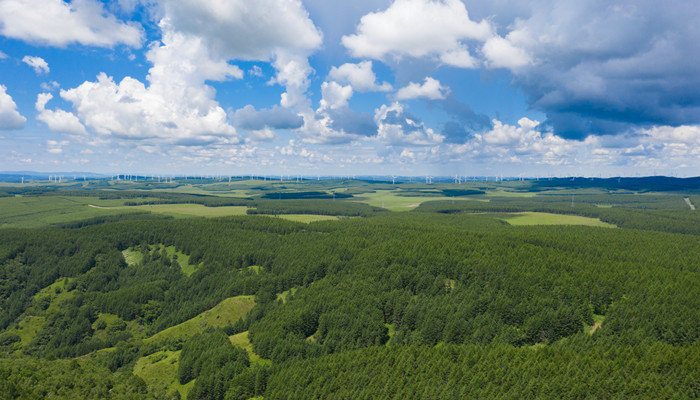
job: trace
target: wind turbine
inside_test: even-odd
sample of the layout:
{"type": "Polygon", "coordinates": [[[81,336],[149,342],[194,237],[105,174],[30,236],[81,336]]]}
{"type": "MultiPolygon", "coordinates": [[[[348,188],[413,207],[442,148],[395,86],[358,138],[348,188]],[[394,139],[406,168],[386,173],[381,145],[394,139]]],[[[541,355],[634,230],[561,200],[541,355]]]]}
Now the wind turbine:
{"type": "Polygon", "coordinates": [[[393,185],[395,184],[396,176],[393,176],[392,174],[392,185],[393,185]]]}

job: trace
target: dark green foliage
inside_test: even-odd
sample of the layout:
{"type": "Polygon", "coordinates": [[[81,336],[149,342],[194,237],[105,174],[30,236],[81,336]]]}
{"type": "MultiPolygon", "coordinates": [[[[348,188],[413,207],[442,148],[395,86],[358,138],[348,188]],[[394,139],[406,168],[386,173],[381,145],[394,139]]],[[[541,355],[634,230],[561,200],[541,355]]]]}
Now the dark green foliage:
{"type": "Polygon", "coordinates": [[[485,192],[481,190],[467,189],[443,189],[442,192],[444,196],[449,197],[465,196],[485,194],[485,192]]]}
{"type": "Polygon", "coordinates": [[[55,224],[55,227],[59,228],[70,229],[80,228],[92,225],[96,225],[111,222],[130,220],[148,220],[161,219],[170,220],[174,217],[160,214],[155,214],[145,211],[141,212],[133,211],[131,213],[125,214],[112,215],[96,217],[78,221],[72,222],[55,224]]]}
{"type": "Polygon", "coordinates": [[[143,380],[129,372],[112,374],[108,369],[91,360],[56,360],[52,361],[35,359],[20,358],[0,359],[0,399],[25,399],[30,400],[50,398],[55,399],[162,399],[166,398],[164,393],[150,391],[143,380]]]}
{"type": "Polygon", "coordinates": [[[567,399],[596,398],[655,399],[662,398],[697,398],[699,375],[696,367],[700,361],[700,350],[697,344],[691,347],[678,349],[661,343],[632,346],[595,346],[580,337],[575,342],[565,346],[534,348],[516,348],[506,345],[421,347],[417,346],[381,348],[377,347],[327,356],[311,360],[285,364],[268,378],[265,399],[327,398],[346,399],[448,399],[483,398],[493,399],[528,398],[567,399]]]}
{"type": "Polygon", "coordinates": [[[307,214],[324,215],[347,216],[358,216],[367,217],[377,213],[382,213],[387,211],[380,208],[370,206],[366,204],[347,201],[319,200],[260,200],[256,202],[256,208],[247,210],[247,213],[252,215],[259,214],[275,215],[284,214],[307,214]]]}
{"type": "Polygon", "coordinates": [[[220,330],[209,330],[203,334],[194,336],[184,343],[178,366],[178,379],[180,383],[184,384],[195,378],[195,384],[188,394],[188,399],[199,399],[216,400],[223,399],[232,379],[247,369],[249,365],[248,355],[244,350],[233,346],[224,332],[220,330]]]}

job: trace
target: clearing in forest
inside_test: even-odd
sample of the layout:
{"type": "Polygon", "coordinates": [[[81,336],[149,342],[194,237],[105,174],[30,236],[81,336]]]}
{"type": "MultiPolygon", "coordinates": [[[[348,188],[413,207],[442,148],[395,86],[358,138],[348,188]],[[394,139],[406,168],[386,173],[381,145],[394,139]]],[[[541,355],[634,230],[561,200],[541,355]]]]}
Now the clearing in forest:
{"type": "Polygon", "coordinates": [[[173,326],[164,330],[145,340],[146,343],[153,342],[164,339],[174,337],[186,337],[201,333],[208,327],[221,327],[234,324],[239,319],[244,317],[253,307],[255,303],[254,296],[236,296],[238,297],[227,298],[211,309],[202,313],[197,316],[178,325],[173,326]]]}
{"type": "Polygon", "coordinates": [[[263,358],[256,354],[253,350],[252,344],[249,339],[247,330],[238,334],[229,337],[229,339],[234,346],[240,347],[244,349],[248,353],[249,357],[251,363],[258,363],[262,364],[271,365],[271,361],[263,358]]]}
{"type": "Polygon", "coordinates": [[[162,389],[167,395],[177,391],[183,399],[195,383],[194,379],[184,385],[180,384],[177,378],[177,374],[179,363],[179,356],[182,351],[173,351],[163,350],[140,358],[134,366],[133,373],[143,379],[149,388],[162,389]]]}
{"type": "Polygon", "coordinates": [[[357,201],[371,205],[371,206],[384,208],[393,211],[409,211],[418,206],[423,202],[439,200],[447,200],[462,201],[466,200],[477,201],[489,201],[487,200],[470,197],[450,197],[444,196],[442,192],[435,192],[434,196],[429,195],[421,196],[402,195],[402,191],[398,189],[394,190],[378,190],[373,193],[364,193],[356,197],[357,201]]]}
{"type": "MultiPolygon", "coordinates": [[[[189,260],[190,256],[180,251],[176,250],[175,246],[169,246],[165,247],[161,244],[148,246],[148,251],[152,254],[155,252],[162,252],[164,247],[168,256],[172,262],[177,262],[180,266],[182,272],[189,276],[198,268],[201,266],[201,262],[199,265],[190,264],[189,260]]],[[[122,251],[125,261],[130,265],[136,265],[142,262],[144,257],[144,253],[133,247],[131,247],[122,251]]]]}
{"type": "Polygon", "coordinates": [[[178,218],[201,217],[220,217],[242,215],[246,215],[247,207],[240,206],[207,207],[200,204],[159,204],[155,205],[145,205],[117,207],[111,209],[128,210],[139,210],[168,215],[178,218]]]}
{"type": "Polygon", "coordinates": [[[521,213],[514,213],[507,216],[499,216],[499,218],[507,222],[511,225],[517,226],[530,225],[578,225],[600,227],[613,228],[617,226],[609,224],[599,220],[600,219],[572,215],[532,212],[523,212],[521,213]]]}

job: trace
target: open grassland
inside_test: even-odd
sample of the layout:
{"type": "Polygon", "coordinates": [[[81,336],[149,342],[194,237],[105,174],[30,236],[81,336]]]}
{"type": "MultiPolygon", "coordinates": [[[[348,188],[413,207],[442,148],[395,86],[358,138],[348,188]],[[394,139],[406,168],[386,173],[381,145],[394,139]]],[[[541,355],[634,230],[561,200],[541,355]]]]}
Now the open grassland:
{"type": "Polygon", "coordinates": [[[538,194],[534,193],[536,192],[518,191],[499,189],[493,190],[488,190],[484,196],[491,197],[505,197],[514,198],[512,197],[521,198],[529,198],[534,197],[538,194]]]}
{"type": "Polygon", "coordinates": [[[178,325],[166,329],[145,340],[145,342],[153,342],[167,338],[186,337],[201,333],[208,327],[222,327],[230,324],[234,324],[237,320],[244,317],[255,305],[254,296],[236,296],[238,297],[227,298],[211,309],[202,313],[195,317],[178,325]]]}
{"type": "Polygon", "coordinates": [[[410,211],[424,202],[436,200],[447,200],[462,201],[469,200],[486,201],[477,198],[463,197],[446,197],[439,192],[435,192],[436,196],[418,196],[402,195],[402,190],[378,190],[372,193],[364,193],[358,196],[355,200],[361,202],[377,207],[382,207],[392,211],[410,211]]]}
{"type": "Polygon", "coordinates": [[[186,399],[187,394],[194,384],[195,380],[193,380],[184,385],[180,384],[177,378],[177,374],[179,362],[179,358],[181,351],[176,351],[162,350],[139,359],[134,366],[133,373],[143,379],[148,386],[155,389],[162,389],[167,395],[177,391],[182,399],[186,399]]]}
{"type": "Polygon", "coordinates": [[[248,331],[246,331],[229,337],[229,339],[233,345],[243,348],[248,353],[251,363],[258,363],[267,365],[271,365],[271,361],[266,359],[262,358],[254,352],[252,344],[249,339],[248,335],[248,331]]]}
{"type": "Polygon", "coordinates": [[[135,211],[135,208],[117,207],[123,205],[124,200],[101,200],[97,197],[32,196],[20,197],[0,197],[0,228],[11,227],[33,228],[44,227],[54,224],[66,223],[86,219],[108,215],[126,214],[135,211]],[[90,207],[89,203],[101,207],[109,207],[105,208],[90,207]]]}
{"type": "Polygon", "coordinates": [[[598,219],[572,215],[553,214],[549,213],[531,212],[522,212],[524,213],[502,214],[499,218],[506,221],[511,225],[517,226],[532,225],[580,225],[598,227],[614,228],[614,225],[603,222],[598,219]]]}
{"type": "Polygon", "coordinates": [[[172,216],[176,218],[203,217],[220,217],[240,215],[246,215],[247,207],[238,206],[208,207],[198,204],[158,204],[156,205],[150,205],[128,206],[111,208],[106,210],[137,210],[163,214],[172,216]]]}

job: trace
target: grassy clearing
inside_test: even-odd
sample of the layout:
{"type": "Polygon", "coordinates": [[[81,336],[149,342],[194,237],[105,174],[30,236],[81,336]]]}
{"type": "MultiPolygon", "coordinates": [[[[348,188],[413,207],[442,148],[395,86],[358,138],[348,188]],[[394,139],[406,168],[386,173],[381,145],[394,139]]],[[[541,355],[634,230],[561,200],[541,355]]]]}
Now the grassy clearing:
{"type": "Polygon", "coordinates": [[[385,326],[388,330],[388,334],[389,338],[386,343],[386,346],[389,346],[395,333],[395,328],[393,324],[390,324],[386,323],[385,326]]]}
{"type": "Polygon", "coordinates": [[[491,190],[486,192],[485,196],[490,197],[507,197],[514,198],[512,197],[521,198],[531,198],[536,196],[537,194],[534,192],[509,191],[501,189],[491,190]]]}
{"type": "Polygon", "coordinates": [[[282,215],[279,215],[276,217],[288,220],[298,222],[309,223],[319,221],[335,221],[339,219],[337,216],[320,215],[306,214],[286,214],[282,215]]]}
{"type": "Polygon", "coordinates": [[[277,300],[281,300],[285,304],[289,297],[290,296],[292,295],[299,289],[295,287],[281,293],[277,294],[277,300]]]}
{"type": "Polygon", "coordinates": [[[8,197],[0,198],[0,228],[12,227],[29,228],[45,227],[53,224],[64,223],[108,215],[124,214],[133,212],[135,210],[121,207],[99,208],[87,206],[90,204],[104,206],[123,206],[123,200],[101,200],[96,197],[73,197],[51,196],[39,196],[37,197],[8,197]]]}
{"type": "MultiPolygon", "coordinates": [[[[169,246],[165,248],[168,255],[172,260],[180,265],[182,271],[189,277],[201,264],[198,265],[190,264],[190,256],[180,251],[177,251],[174,246],[169,246]]],[[[159,245],[159,250],[161,247],[159,245]]]]}
{"type": "Polygon", "coordinates": [[[158,204],[156,205],[149,205],[129,206],[109,208],[104,210],[137,210],[168,215],[178,218],[203,217],[210,217],[208,218],[241,215],[246,215],[247,207],[242,206],[208,207],[198,204],[158,204]]]}
{"type": "Polygon", "coordinates": [[[595,333],[602,325],[605,319],[605,315],[600,315],[594,314],[593,317],[594,324],[591,326],[586,328],[585,330],[589,332],[591,335],[595,333]]]}
{"type": "Polygon", "coordinates": [[[36,308],[32,309],[26,313],[14,328],[7,330],[20,336],[21,341],[19,342],[22,347],[27,346],[30,342],[34,340],[38,332],[43,326],[46,319],[44,315],[47,312],[53,312],[58,310],[63,301],[74,296],[77,291],[67,292],[65,289],[66,284],[70,282],[70,278],[61,278],[52,284],[44,288],[34,295],[33,300],[33,304],[49,303],[45,311],[36,308]]]}
{"type": "Polygon", "coordinates": [[[261,273],[263,271],[263,267],[255,265],[253,266],[249,266],[248,269],[256,273],[257,274],[261,273]]]}
{"type": "MultiPolygon", "coordinates": [[[[152,254],[155,252],[162,252],[164,248],[168,256],[173,262],[177,262],[180,266],[182,271],[189,277],[201,265],[194,265],[189,263],[190,256],[178,250],[173,246],[163,247],[165,246],[161,244],[149,246],[148,251],[152,254]]],[[[144,258],[144,253],[132,247],[121,251],[128,265],[137,265],[142,262],[144,258]]]]}
{"type": "Polygon", "coordinates": [[[44,324],[45,322],[45,317],[41,316],[27,316],[20,320],[16,329],[7,330],[9,332],[14,333],[18,335],[21,340],[20,342],[22,347],[26,346],[35,339],[37,334],[44,324]]]}
{"type": "Polygon", "coordinates": [[[249,339],[248,335],[248,331],[247,331],[228,337],[233,345],[243,348],[248,353],[251,363],[257,363],[262,364],[271,365],[271,361],[266,359],[262,358],[254,352],[252,344],[249,339]]]}
{"type": "Polygon", "coordinates": [[[183,386],[177,379],[177,373],[179,362],[179,356],[182,351],[171,351],[163,350],[141,358],[137,361],[134,367],[133,373],[143,379],[150,388],[165,390],[166,395],[178,391],[184,400],[187,394],[194,384],[194,379],[183,386]]]}
{"type": "Polygon", "coordinates": [[[463,201],[467,200],[476,201],[486,201],[477,198],[461,197],[429,196],[401,196],[401,190],[398,189],[394,190],[378,190],[373,193],[364,193],[355,200],[361,202],[377,207],[382,207],[392,211],[409,211],[417,207],[424,202],[438,200],[446,200],[463,201]]]}
{"type": "Polygon", "coordinates": [[[122,251],[123,256],[125,260],[128,265],[137,265],[143,261],[144,255],[140,252],[133,250],[133,248],[129,248],[122,251]]]}
{"type": "Polygon", "coordinates": [[[166,329],[145,340],[146,343],[152,342],[168,338],[182,337],[186,337],[201,333],[208,327],[222,327],[230,324],[234,324],[239,318],[243,318],[254,306],[254,296],[239,296],[226,299],[210,310],[206,311],[191,319],[180,324],[166,329]]]}
{"type": "Polygon", "coordinates": [[[614,225],[603,222],[598,219],[572,215],[553,214],[549,213],[527,212],[519,213],[510,214],[510,216],[500,216],[499,219],[503,219],[511,225],[517,226],[534,225],[579,225],[599,227],[614,228],[614,225]]]}

